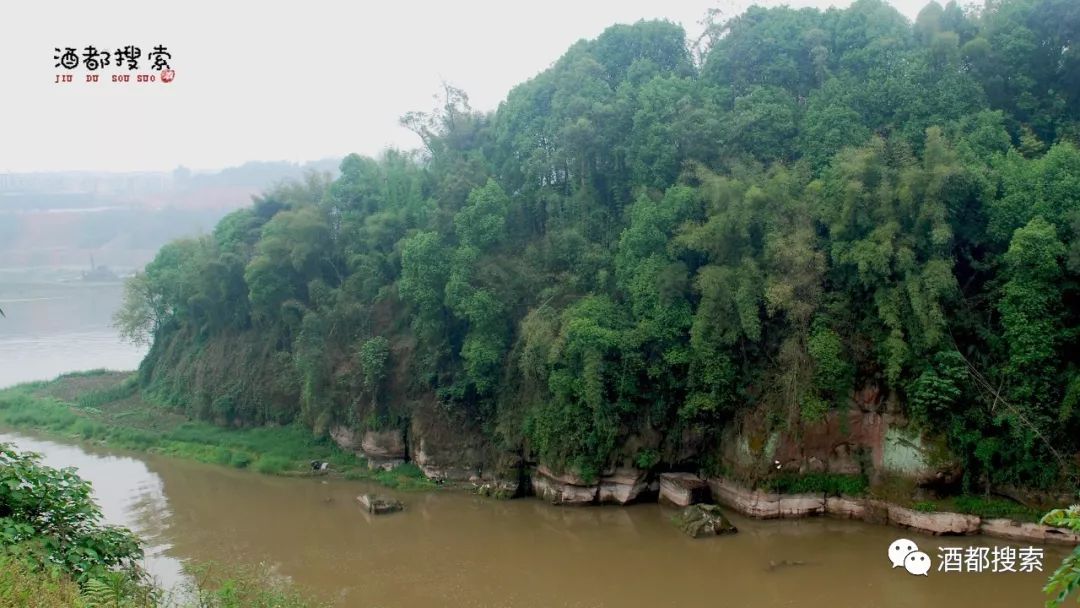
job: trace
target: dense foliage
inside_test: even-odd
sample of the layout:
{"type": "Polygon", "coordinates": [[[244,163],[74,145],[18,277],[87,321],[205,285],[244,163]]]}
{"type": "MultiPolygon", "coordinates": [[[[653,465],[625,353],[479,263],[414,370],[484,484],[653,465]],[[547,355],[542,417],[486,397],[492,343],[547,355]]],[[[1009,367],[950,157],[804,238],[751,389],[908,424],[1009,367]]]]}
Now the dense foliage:
{"type": "Polygon", "coordinates": [[[322,434],[339,424],[363,429],[406,424],[417,408],[433,402],[477,424],[493,445],[590,476],[614,462],[665,464],[707,461],[724,423],[751,408],[775,427],[796,428],[847,406],[854,391],[867,387],[895,397],[918,426],[946,437],[972,490],[1005,484],[1053,486],[1073,473],[1080,444],[1080,375],[1076,367],[1080,257],[1080,5],[1072,0],[1001,0],[974,12],[930,3],[911,24],[881,0],[859,0],[845,10],[754,9],[709,29],[701,45],[691,46],[679,26],[657,21],[610,27],[595,40],[578,42],[549,69],[512,90],[495,113],[473,112],[464,93],[448,86],[438,109],[402,119],[425,143],[421,153],[345,158],[335,181],[317,175],[270,191],[221,221],[210,236],[171,243],[130,284],[119,322],[129,336],[153,340],[140,380],[157,397],[204,418],[235,426],[300,421],[322,434]]]}
{"type": "Polygon", "coordinates": [[[99,506],[92,500],[90,484],[79,478],[72,468],[58,470],[41,464],[36,454],[18,452],[6,444],[0,444],[0,555],[12,554],[43,567],[56,567],[81,581],[98,577],[115,570],[136,571],[138,560],[142,558],[142,550],[136,538],[127,529],[104,525],[99,506]]]}
{"type": "MultiPolygon", "coordinates": [[[[1048,608],[1052,608],[1060,605],[1076,592],[1080,590],[1080,547],[1077,547],[1062,563],[1049,578],[1045,591],[1050,597],[1046,604],[1048,608]]],[[[1080,533],[1080,503],[1064,509],[1057,509],[1045,515],[1041,522],[1045,524],[1069,529],[1074,532],[1080,533]]],[[[1078,603],[1080,603],[1080,596],[1076,596],[1078,603]]]]}

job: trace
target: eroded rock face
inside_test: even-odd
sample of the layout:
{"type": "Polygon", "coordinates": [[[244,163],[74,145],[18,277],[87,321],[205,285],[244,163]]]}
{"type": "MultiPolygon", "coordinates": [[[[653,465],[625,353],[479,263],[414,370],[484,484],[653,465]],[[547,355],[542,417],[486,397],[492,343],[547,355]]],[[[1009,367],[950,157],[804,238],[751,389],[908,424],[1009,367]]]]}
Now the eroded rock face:
{"type": "Polygon", "coordinates": [[[714,499],[719,503],[751,517],[766,519],[779,517],[779,499],[777,495],[746,488],[730,482],[722,478],[710,478],[708,482],[714,499]]]}
{"type": "Polygon", "coordinates": [[[827,497],[825,501],[825,514],[839,518],[860,520],[865,518],[866,513],[866,509],[863,501],[855,498],[841,497],[827,497]]]}
{"type": "Polygon", "coordinates": [[[439,482],[471,489],[478,494],[502,498],[515,496],[520,493],[520,457],[512,453],[499,451],[493,448],[480,430],[470,425],[469,420],[446,411],[430,402],[417,407],[411,420],[409,434],[409,456],[428,478],[439,482]]]}
{"type": "Polygon", "coordinates": [[[366,431],[362,439],[361,448],[365,455],[371,457],[394,458],[403,458],[406,454],[406,446],[403,432],[397,429],[382,431],[366,431]]]}
{"type": "Polygon", "coordinates": [[[778,516],[781,518],[794,518],[824,514],[826,509],[826,498],[824,493],[810,493],[806,494],[782,495],[778,501],[778,516]]]}
{"type": "Polygon", "coordinates": [[[624,505],[634,501],[643,493],[649,490],[649,485],[645,472],[635,468],[624,467],[615,469],[611,474],[601,476],[598,491],[598,502],[603,503],[624,505]]]}
{"type": "Polygon", "coordinates": [[[895,396],[884,396],[875,386],[866,386],[852,394],[848,409],[830,412],[819,422],[806,422],[785,431],[771,430],[759,411],[746,412],[724,429],[721,440],[723,465],[737,478],[755,478],[779,468],[790,473],[825,473],[849,475],[865,474],[872,479],[884,473],[911,478],[920,485],[944,488],[955,484],[963,476],[958,460],[951,455],[941,437],[925,437],[914,431],[903,417],[895,396]]]}
{"type": "Polygon", "coordinates": [[[682,472],[662,473],[659,477],[659,497],[661,503],[681,507],[686,507],[693,504],[709,500],[710,489],[707,483],[695,474],[682,472]]]}
{"type": "Polygon", "coordinates": [[[921,512],[894,505],[888,505],[888,518],[890,523],[914,529],[936,535],[965,535],[974,534],[979,532],[981,520],[978,516],[965,514],[946,512],[921,512]]]}
{"type": "Polygon", "coordinates": [[[682,531],[693,538],[699,538],[734,533],[738,530],[730,522],[717,505],[696,504],[684,508],[683,510],[672,518],[672,522],[682,531]]]}
{"type": "Polygon", "coordinates": [[[399,428],[383,431],[365,431],[361,443],[361,451],[367,459],[369,467],[376,468],[391,469],[403,463],[407,452],[404,434],[399,428]]]}
{"type": "Polygon", "coordinates": [[[541,464],[532,476],[532,488],[537,497],[556,505],[585,505],[594,503],[598,499],[599,485],[586,483],[581,477],[573,473],[556,474],[541,464]]]}
{"type": "Polygon", "coordinates": [[[1080,534],[1064,529],[1027,522],[1023,523],[1007,519],[990,519],[981,521],[980,532],[989,536],[1025,542],[1045,542],[1075,545],[1080,544],[1080,534]]]}
{"type": "Polygon", "coordinates": [[[441,481],[467,481],[473,478],[478,478],[481,472],[481,467],[466,453],[460,460],[441,457],[440,450],[433,450],[424,437],[414,442],[411,452],[412,461],[420,468],[429,479],[441,481]]]}
{"type": "Polygon", "coordinates": [[[826,497],[822,494],[806,494],[784,495],[749,489],[723,478],[712,478],[707,480],[714,499],[719,503],[751,517],[764,519],[781,518],[793,518],[824,514],[826,510],[826,497]]]}
{"type": "Polygon", "coordinates": [[[354,451],[359,447],[355,430],[346,426],[340,425],[329,428],[329,434],[332,440],[341,448],[348,451],[354,451]]]}

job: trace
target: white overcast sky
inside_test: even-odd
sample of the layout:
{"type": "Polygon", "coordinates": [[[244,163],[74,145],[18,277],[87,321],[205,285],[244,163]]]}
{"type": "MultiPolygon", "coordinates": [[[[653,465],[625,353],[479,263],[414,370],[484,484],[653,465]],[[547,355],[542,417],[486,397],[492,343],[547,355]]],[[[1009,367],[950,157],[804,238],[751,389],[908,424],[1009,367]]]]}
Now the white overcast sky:
{"type": "MultiPolygon", "coordinates": [[[[7,3],[0,21],[0,172],[67,170],[124,171],[221,168],[253,160],[307,161],[355,152],[374,155],[386,147],[413,148],[420,142],[397,121],[408,110],[429,110],[443,80],[466,90],[475,109],[494,109],[512,87],[548,67],[576,40],[595,37],[611,24],[663,17],[683,24],[692,37],[701,31],[699,23],[711,6],[732,16],[752,3],[748,0],[552,0],[532,1],[402,0],[377,2],[189,0],[169,3],[100,0],[7,3]],[[171,84],[54,83],[54,46],[82,48],[89,44],[111,49],[131,43],[142,47],[144,55],[155,43],[168,46],[177,78],[171,84]]],[[[759,0],[758,5],[848,6],[851,0],[759,0]]],[[[927,0],[890,0],[906,16],[912,20],[927,0]]],[[[81,66],[74,73],[77,81],[85,73],[81,66]]]]}

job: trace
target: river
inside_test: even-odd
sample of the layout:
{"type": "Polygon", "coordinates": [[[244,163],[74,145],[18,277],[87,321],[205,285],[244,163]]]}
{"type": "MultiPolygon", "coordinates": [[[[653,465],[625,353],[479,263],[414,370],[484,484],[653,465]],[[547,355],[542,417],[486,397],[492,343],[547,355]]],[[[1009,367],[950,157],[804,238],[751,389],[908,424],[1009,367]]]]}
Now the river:
{"type": "Polygon", "coordinates": [[[120,306],[123,291],[120,283],[51,282],[22,280],[4,280],[4,275],[0,273],[0,308],[6,315],[0,319],[0,387],[28,381],[52,379],[61,373],[98,368],[125,370],[136,368],[146,350],[121,341],[112,324],[112,316],[120,306]]]}
{"type": "MultiPolygon", "coordinates": [[[[148,541],[147,569],[168,585],[180,579],[183,564],[209,562],[265,564],[321,598],[348,607],[668,607],[935,607],[1040,606],[1046,573],[945,573],[932,569],[928,576],[914,576],[890,566],[886,548],[899,536],[911,539],[938,564],[939,547],[1017,547],[1021,545],[984,537],[934,538],[887,527],[821,518],[795,521],[759,521],[733,516],[737,535],[691,541],[667,522],[671,512],[655,504],[586,508],[555,507],[534,499],[496,501],[458,492],[396,493],[353,481],[266,477],[248,472],[161,457],[58,442],[2,430],[0,440],[42,453],[50,466],[74,466],[92,483],[108,520],[130,526],[148,541]],[[378,491],[398,497],[408,505],[405,512],[377,517],[364,514],[353,498],[364,491],[378,491]],[[787,561],[802,565],[769,567],[787,561]]],[[[82,341],[87,329],[77,321],[53,317],[51,300],[38,301],[43,322],[34,340],[54,345],[22,352],[7,333],[0,333],[0,352],[7,384],[82,367],[117,367],[124,361],[116,344],[94,352],[98,340],[82,341]]],[[[1067,552],[1062,548],[1047,546],[1042,568],[1051,570],[1067,552]]],[[[10,319],[19,308],[4,302],[10,319]]]]}

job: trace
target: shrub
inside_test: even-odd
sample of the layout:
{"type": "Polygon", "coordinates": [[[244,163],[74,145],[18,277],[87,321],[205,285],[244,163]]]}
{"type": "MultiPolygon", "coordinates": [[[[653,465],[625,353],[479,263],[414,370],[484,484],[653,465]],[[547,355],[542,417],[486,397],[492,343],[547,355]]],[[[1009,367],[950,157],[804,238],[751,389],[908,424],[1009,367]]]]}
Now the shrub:
{"type": "Polygon", "coordinates": [[[137,573],[142,550],[135,536],[125,528],[103,525],[100,507],[92,500],[90,484],[77,476],[72,468],[58,470],[40,464],[40,457],[32,453],[19,453],[6,444],[0,444],[0,544],[25,559],[42,566],[54,564],[80,581],[101,576],[114,569],[122,569],[137,573]]]}
{"type": "Polygon", "coordinates": [[[1015,502],[1004,499],[965,495],[953,499],[954,508],[959,512],[976,515],[987,519],[998,518],[1007,518],[1028,521],[1037,521],[1038,513],[1031,509],[1015,502]]]}
{"type": "Polygon", "coordinates": [[[434,482],[427,478],[419,467],[413,463],[409,462],[400,465],[388,471],[380,470],[374,476],[376,481],[390,488],[410,490],[434,488],[434,482]]]}
{"type": "Polygon", "coordinates": [[[39,569],[21,560],[0,556],[0,607],[9,608],[32,606],[40,608],[69,608],[81,605],[78,586],[58,568],[39,569]]]}
{"type": "Polygon", "coordinates": [[[864,494],[869,486],[868,479],[862,475],[848,475],[825,473],[812,473],[803,475],[793,474],[784,474],[769,478],[764,484],[767,489],[779,493],[823,493],[831,495],[843,495],[856,496],[864,494]]]}
{"type": "Polygon", "coordinates": [[[635,458],[635,464],[639,469],[648,470],[655,466],[660,460],[660,455],[658,451],[652,448],[640,450],[635,458]]]}
{"type": "Polygon", "coordinates": [[[229,465],[235,468],[245,468],[251,464],[251,456],[245,452],[239,451],[234,451],[230,458],[229,465]]]}
{"type": "Polygon", "coordinates": [[[274,455],[262,455],[255,463],[254,469],[260,473],[269,474],[280,474],[292,468],[294,463],[289,459],[282,456],[274,455]]]}
{"type": "Polygon", "coordinates": [[[89,420],[83,419],[75,423],[74,427],[74,431],[77,435],[86,440],[103,437],[107,434],[106,428],[100,424],[89,420]]]}

